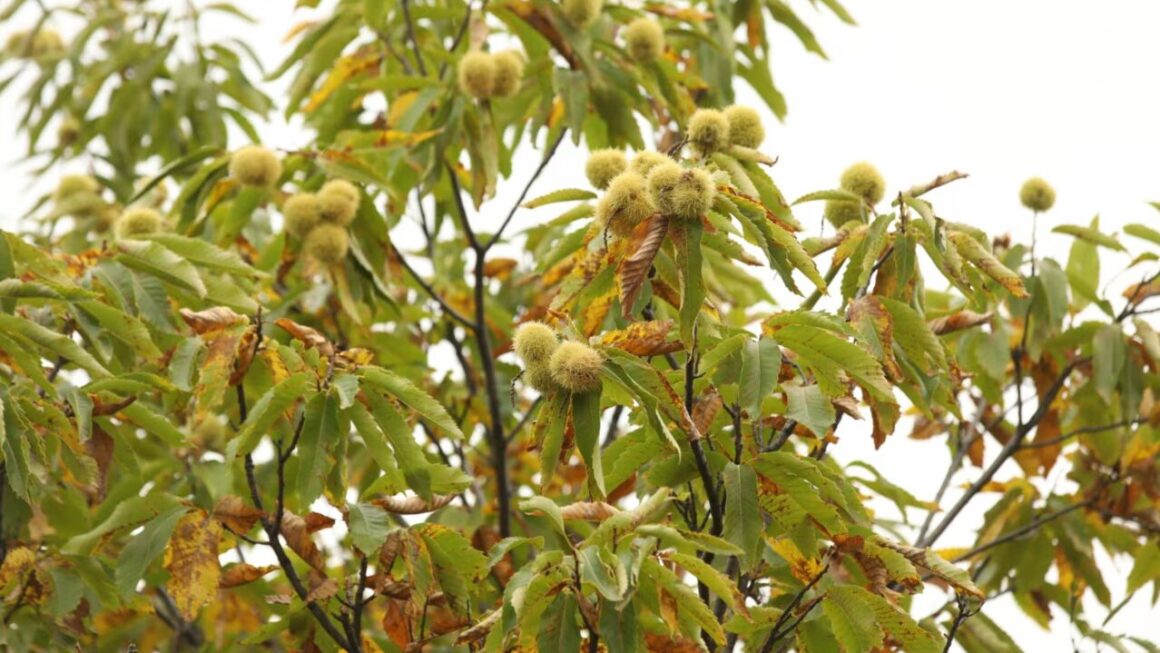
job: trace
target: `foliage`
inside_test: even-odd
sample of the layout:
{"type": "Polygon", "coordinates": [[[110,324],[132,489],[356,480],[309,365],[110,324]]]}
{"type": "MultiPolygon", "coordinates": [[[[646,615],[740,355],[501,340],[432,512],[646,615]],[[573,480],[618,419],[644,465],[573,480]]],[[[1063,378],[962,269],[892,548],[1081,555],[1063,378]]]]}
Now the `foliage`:
{"type": "MultiPolygon", "coordinates": [[[[1080,636],[1126,649],[1155,647],[1096,626],[1081,607],[1088,594],[1108,608],[1112,597],[1095,548],[1135,558],[1125,591],[1158,593],[1160,337],[1144,317],[1160,287],[1152,271],[1118,299],[1100,291],[1100,248],[1135,254],[1128,271],[1155,269],[1160,233],[1131,224],[1132,249],[1093,223],[1055,228],[1075,240],[1064,264],[940,216],[929,196],[966,175],[953,172],[891,195],[866,163],[833,188],[789,202],[776,185],[753,110],[732,107],[734,80],[744,80],[779,117],[786,107],[769,74],[769,42],[786,27],[812,52],[823,52],[795,8],[780,0],[634,4],[509,0],[499,2],[342,0],[324,17],[296,28],[294,52],[268,76],[290,80],[288,95],[271,103],[246,72],[259,64],[244,42],[203,42],[199,11],[248,17],[231,4],[190,4],[180,16],[146,2],[88,3],[57,9],[17,1],[2,15],[35,17],[6,52],[4,86],[25,89],[21,126],[36,161],[86,163],[93,175],[67,177],[33,209],[28,232],[0,237],[0,431],[5,645],[16,650],[351,650],[651,650],[944,651],[949,634],[969,652],[1020,649],[979,607],[989,597],[1007,593],[1040,624],[1065,615],[1080,636]],[[895,431],[945,441],[950,465],[943,487],[917,498],[862,461],[843,467],[831,457],[854,420],[864,420],[877,446],[908,446],[895,431]],[[603,197],[554,172],[551,192],[527,198],[565,138],[594,150],[637,151],[594,166],[603,197]],[[316,137],[308,150],[240,149],[228,126],[257,142],[255,124],[274,108],[304,120],[316,137]],[[967,548],[931,550],[967,505],[992,498],[985,522],[967,548]],[[797,216],[815,200],[852,206],[834,232],[810,237],[797,216]],[[912,615],[909,599],[929,582],[951,597],[934,615],[912,615]],[[41,36],[63,12],[83,16],[85,27],[59,45],[41,36]],[[504,178],[529,177],[508,213],[489,202],[504,178]],[[1038,478],[1064,464],[1071,488],[1045,492],[1038,478]],[[953,502],[946,497],[953,475],[971,465],[971,486],[953,502]],[[543,158],[530,172],[513,166],[537,142],[543,158]],[[523,234],[508,230],[520,209],[538,218],[523,234]],[[56,123],[63,138],[50,148],[41,134],[56,123]],[[413,221],[422,235],[417,247],[402,238],[413,221]]],[[[816,3],[851,23],[835,0],[816,3]]]]}

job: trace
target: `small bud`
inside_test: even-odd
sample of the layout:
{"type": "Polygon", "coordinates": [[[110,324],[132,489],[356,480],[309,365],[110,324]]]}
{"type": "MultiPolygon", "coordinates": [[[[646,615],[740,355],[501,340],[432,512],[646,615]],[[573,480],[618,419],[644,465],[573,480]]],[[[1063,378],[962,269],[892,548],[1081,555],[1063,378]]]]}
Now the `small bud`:
{"type": "Polygon", "coordinates": [[[601,386],[600,372],[604,361],[602,354],[583,343],[569,341],[561,344],[551,356],[549,367],[552,380],[565,389],[573,393],[584,393],[594,391],[601,386]]]}
{"type": "Polygon", "coordinates": [[[695,149],[704,156],[717,152],[727,147],[730,143],[730,125],[724,114],[720,111],[712,109],[699,109],[692,114],[689,122],[687,132],[688,139],[695,149]]]}
{"type": "Polygon", "coordinates": [[[519,326],[513,337],[513,349],[527,367],[538,366],[546,366],[552,354],[558,346],[558,340],[555,331],[547,325],[540,322],[528,322],[519,326]]]}
{"type": "Polygon", "coordinates": [[[585,169],[586,175],[591,184],[595,187],[602,190],[607,188],[612,179],[623,172],[627,166],[626,156],[622,151],[614,149],[602,149],[591,153],[587,161],[585,169]]]}
{"type": "Polygon", "coordinates": [[[309,233],[304,242],[304,251],[318,262],[328,266],[340,263],[346,256],[349,246],[349,236],[343,227],[334,224],[322,223],[317,226],[309,233]]]}
{"type": "Polygon", "coordinates": [[[266,148],[256,145],[252,145],[241,148],[232,155],[229,165],[230,175],[243,185],[258,187],[265,187],[273,185],[281,175],[282,171],[281,162],[273,152],[266,148]]]}
{"type": "Polygon", "coordinates": [[[600,13],[602,8],[603,0],[562,0],[561,7],[563,13],[567,20],[575,26],[583,28],[589,25],[596,20],[600,13]]]}
{"type": "Polygon", "coordinates": [[[626,171],[613,179],[604,195],[597,204],[596,211],[597,224],[602,228],[606,226],[616,235],[622,237],[628,237],[635,226],[656,212],[645,178],[633,171],[626,171]]]}
{"type": "Polygon", "coordinates": [[[1023,185],[1020,192],[1021,203],[1027,208],[1037,212],[1045,212],[1053,207],[1055,200],[1055,190],[1043,179],[1036,176],[1027,180],[1023,185]]]}
{"type": "Polygon", "coordinates": [[[57,128],[57,141],[59,147],[64,148],[69,146],[76,142],[80,135],[81,125],[80,121],[76,118],[72,116],[66,116],[60,123],[57,128]]]}
{"type": "Polygon", "coordinates": [[[525,62],[523,56],[516,50],[507,50],[493,55],[494,75],[492,95],[496,97],[511,97],[518,92],[523,78],[525,62]]]}
{"type": "Polygon", "coordinates": [[[673,162],[672,158],[662,153],[653,151],[642,151],[635,155],[630,164],[630,168],[642,176],[647,177],[653,168],[660,164],[673,162]]]}
{"type": "Polygon", "coordinates": [[[321,204],[317,195],[310,193],[298,193],[290,197],[283,203],[282,210],[284,218],[284,229],[288,234],[297,239],[303,239],[321,222],[321,204]]]}
{"type": "Polygon", "coordinates": [[[759,113],[751,107],[736,105],[732,105],[723,112],[729,124],[730,143],[734,145],[751,148],[758,148],[765,139],[765,131],[759,113]]]}
{"type": "Polygon", "coordinates": [[[877,169],[871,164],[867,162],[860,162],[852,165],[843,172],[840,179],[840,187],[863,198],[871,205],[876,205],[883,197],[885,193],[885,180],[877,169]]]}
{"type": "Polygon", "coordinates": [[[33,36],[32,52],[35,57],[56,57],[62,55],[65,49],[63,39],[57,31],[47,28],[42,28],[33,36]]]}
{"type": "Polygon", "coordinates": [[[495,60],[488,54],[481,51],[473,51],[466,54],[460,61],[458,67],[458,84],[462,92],[472,97],[481,99],[490,97],[494,91],[497,70],[495,60]]]}
{"type": "Polygon", "coordinates": [[[71,196],[88,193],[95,194],[100,191],[100,186],[96,179],[88,175],[70,174],[61,178],[54,192],[54,199],[59,202],[71,196]]]}
{"type": "Polygon", "coordinates": [[[654,204],[661,213],[680,219],[692,220],[699,219],[711,206],[716,192],[711,175],[703,170],[696,168],[684,168],[675,163],[658,165],[649,173],[648,186],[654,204]]]}
{"type": "Polygon", "coordinates": [[[115,231],[118,239],[131,239],[137,236],[155,233],[161,230],[164,224],[164,219],[157,210],[147,207],[133,207],[122,213],[115,223],[115,231]]]}
{"type": "Polygon", "coordinates": [[[659,22],[648,18],[638,18],[629,23],[624,32],[627,49],[630,57],[639,64],[648,64],[654,62],[663,52],[665,47],[664,32],[659,22]]]}
{"type": "Polygon", "coordinates": [[[357,213],[360,196],[358,189],[355,185],[345,180],[338,179],[327,182],[318,192],[321,220],[343,226],[349,225],[354,219],[357,213]]]}
{"type": "Polygon", "coordinates": [[[865,213],[864,207],[861,203],[854,201],[832,200],[827,200],[825,206],[823,214],[826,220],[830,222],[835,228],[840,228],[850,222],[865,223],[867,219],[865,213]]]}

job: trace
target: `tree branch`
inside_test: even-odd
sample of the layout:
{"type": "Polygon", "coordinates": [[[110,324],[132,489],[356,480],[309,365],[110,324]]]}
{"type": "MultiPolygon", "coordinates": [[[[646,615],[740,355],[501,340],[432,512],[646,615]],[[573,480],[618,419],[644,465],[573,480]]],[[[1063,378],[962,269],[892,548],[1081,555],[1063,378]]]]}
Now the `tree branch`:
{"type": "Polygon", "coordinates": [[[1033,532],[1043,525],[1072,512],[1090,505],[1094,502],[1094,497],[1084,500],[1040,517],[1017,529],[1001,535],[986,543],[977,546],[955,557],[951,562],[959,562],[1003,544],[1013,541],[1033,532]]]}
{"type": "Polygon", "coordinates": [[[524,201],[532,186],[547,166],[557,151],[567,132],[567,128],[563,128],[553,144],[549,148],[538,166],[524,187],[521,193],[514,203],[506,217],[494,234],[482,248],[487,251],[499,241],[517,211],[524,201]]]}
{"type": "Polygon", "coordinates": [[[1033,430],[1049,409],[1051,404],[1062,389],[1067,379],[1077,366],[1086,361],[1086,358],[1077,358],[1067,365],[1041,399],[1034,414],[1024,423],[1020,424],[1012,438],[1008,441],[992,463],[968,489],[927,537],[919,541],[916,545],[928,547],[938,539],[965,507],[995,475],[1002,466],[1019,448],[1025,436],[1033,430]]]}

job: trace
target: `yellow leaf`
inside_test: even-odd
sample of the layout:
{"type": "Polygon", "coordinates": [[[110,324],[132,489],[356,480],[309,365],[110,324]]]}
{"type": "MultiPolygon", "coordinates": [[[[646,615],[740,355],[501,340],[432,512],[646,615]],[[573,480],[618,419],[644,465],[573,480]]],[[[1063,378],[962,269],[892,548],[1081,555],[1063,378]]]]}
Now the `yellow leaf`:
{"type": "Polygon", "coordinates": [[[222,526],[202,509],[189,513],[178,522],[165,552],[165,567],[170,575],[167,588],[181,614],[188,621],[194,620],[202,607],[215,597],[221,577],[221,570],[218,558],[218,549],[222,526]]]}
{"type": "Polygon", "coordinates": [[[360,74],[377,69],[383,56],[371,48],[365,48],[340,58],[324,82],[311,96],[304,109],[307,113],[311,113],[318,109],[329,97],[351,79],[360,74]]]}

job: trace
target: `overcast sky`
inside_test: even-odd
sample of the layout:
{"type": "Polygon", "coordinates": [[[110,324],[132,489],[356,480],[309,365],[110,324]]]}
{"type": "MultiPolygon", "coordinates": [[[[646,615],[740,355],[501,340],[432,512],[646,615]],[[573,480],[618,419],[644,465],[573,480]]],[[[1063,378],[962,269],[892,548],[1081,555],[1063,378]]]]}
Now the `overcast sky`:
{"type": "MultiPolygon", "coordinates": [[[[847,1],[860,26],[852,29],[825,13],[810,20],[829,55],[829,62],[805,53],[786,30],[775,32],[774,75],[789,104],[789,117],[781,125],[768,118],[770,134],[764,149],[780,157],[773,176],[789,197],[834,185],[844,166],[865,158],[880,167],[892,189],[905,188],[956,168],[972,176],[939,191],[932,197],[942,216],[1026,240],[1031,224],[1017,197],[1022,180],[1034,174],[1048,179],[1057,189],[1058,203],[1041,223],[1040,253],[1065,258],[1070,239],[1045,233],[1055,224],[1085,224],[1099,212],[1106,232],[1128,222],[1160,223],[1147,201],[1160,199],[1160,92],[1155,75],[1160,58],[1160,3],[1144,0],[1091,3],[1074,0],[891,0],[887,2],[847,1]]],[[[947,456],[941,441],[903,442],[901,434],[876,453],[856,430],[842,430],[842,443],[832,450],[842,460],[865,459],[925,500],[940,481],[947,456]]],[[[0,209],[0,226],[12,229],[16,206],[27,206],[29,179],[14,163],[18,150],[13,145],[14,104],[11,93],[0,100],[0,197],[17,198],[0,209]]],[[[1026,650],[1070,650],[1071,642],[1066,615],[1057,610],[1051,633],[1025,619],[1012,601],[1000,599],[986,609],[1026,650]]],[[[262,25],[246,30],[247,39],[276,62],[286,47],[275,45],[298,18],[283,0],[286,10],[264,12],[262,25]]],[[[1156,633],[1144,591],[1107,626],[1111,632],[1156,633]]],[[[579,169],[583,154],[564,150],[538,191],[550,190],[553,185],[583,185],[583,179],[564,180],[579,169]]],[[[986,505],[981,503],[965,514],[939,544],[945,546],[967,545],[986,505]]],[[[272,124],[263,130],[270,145],[291,149],[309,142],[309,135],[291,125],[272,124]]],[[[942,593],[929,588],[916,613],[922,616],[941,603],[942,593]]],[[[1116,562],[1120,574],[1109,582],[1117,601],[1130,560],[1116,562]]],[[[816,225],[820,207],[807,207],[798,215],[806,225],[816,225]]],[[[530,224],[545,216],[523,211],[515,226],[530,224]]],[[[972,468],[955,480],[966,483],[978,472],[972,468]]],[[[758,100],[743,89],[741,99],[758,107],[758,100]]],[[[1124,241],[1136,253],[1142,250],[1129,238],[1124,241]]],[[[812,13],[808,3],[796,2],[803,12],[812,13]]]]}

